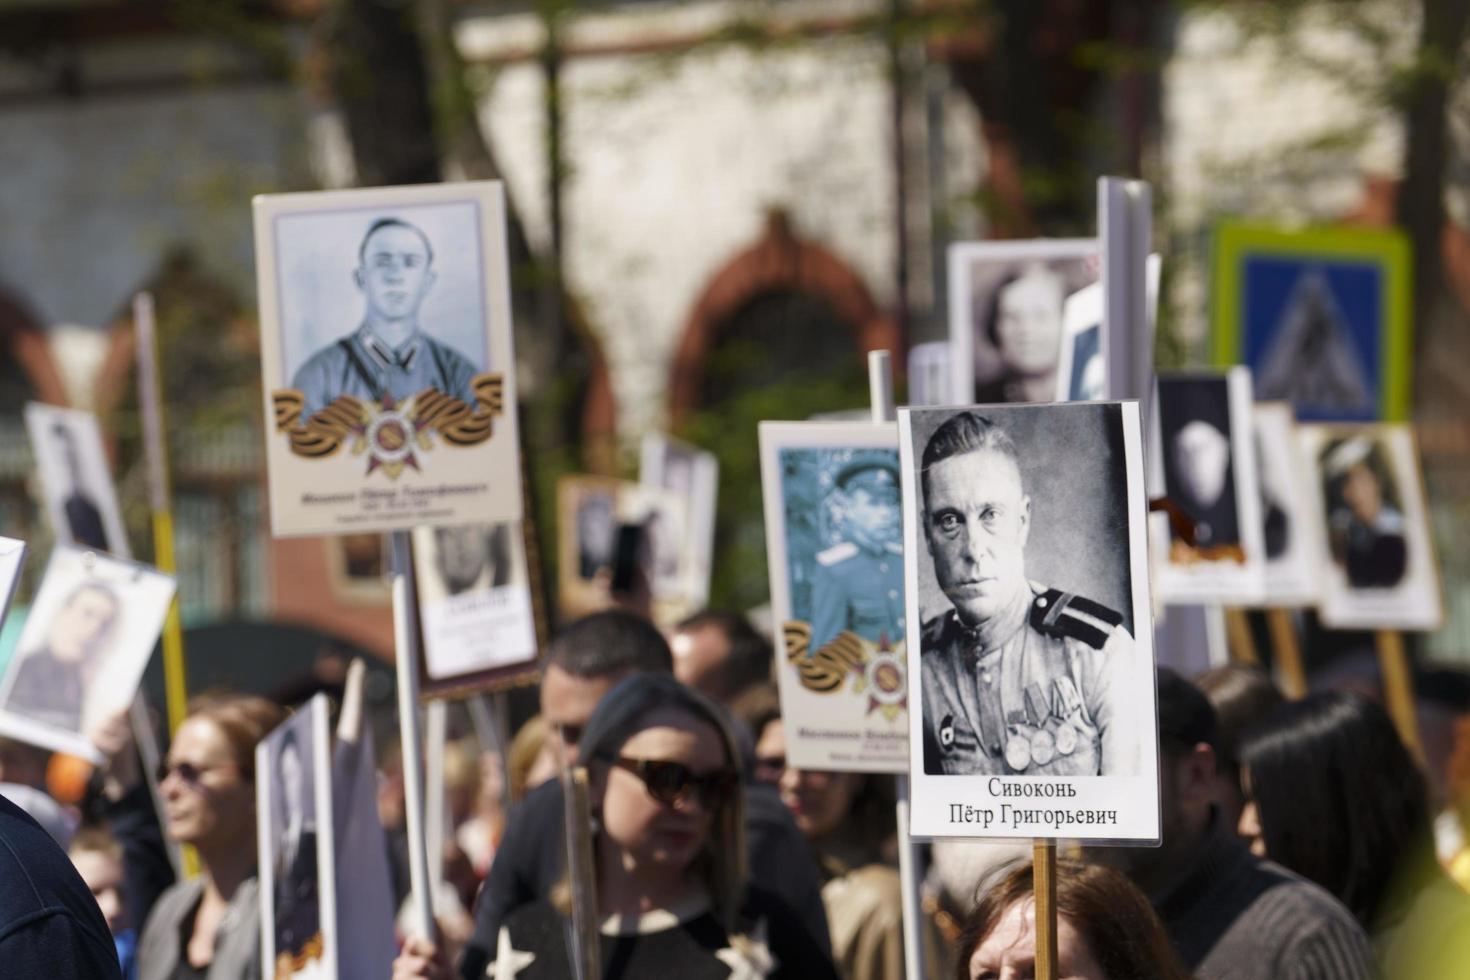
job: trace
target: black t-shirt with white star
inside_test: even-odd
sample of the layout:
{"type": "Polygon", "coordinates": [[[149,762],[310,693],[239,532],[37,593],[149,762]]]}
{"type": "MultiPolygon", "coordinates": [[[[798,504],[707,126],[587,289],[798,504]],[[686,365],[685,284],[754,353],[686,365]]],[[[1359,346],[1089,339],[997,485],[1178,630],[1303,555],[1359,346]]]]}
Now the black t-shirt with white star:
{"type": "MultiPolygon", "coordinates": [[[[600,944],[604,980],[754,980],[769,978],[796,980],[837,980],[833,965],[800,928],[792,928],[792,913],[773,895],[751,888],[741,912],[743,936],[734,943],[709,909],[691,910],[682,915],[654,913],[635,923],[605,924],[600,944]]],[[[569,922],[548,903],[536,902],[519,908],[504,924],[485,975],[489,980],[563,980],[573,976],[568,950],[569,922]]]]}

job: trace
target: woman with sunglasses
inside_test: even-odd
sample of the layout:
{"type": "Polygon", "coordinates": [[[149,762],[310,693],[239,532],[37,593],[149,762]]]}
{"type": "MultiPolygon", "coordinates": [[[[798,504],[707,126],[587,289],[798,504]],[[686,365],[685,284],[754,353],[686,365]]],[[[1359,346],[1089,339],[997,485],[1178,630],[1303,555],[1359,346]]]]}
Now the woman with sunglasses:
{"type": "MultiPolygon", "coordinates": [[[[638,674],[622,682],[604,697],[583,732],[579,750],[589,769],[595,883],[603,980],[722,980],[731,976],[835,980],[834,967],[798,926],[795,915],[771,895],[749,885],[744,868],[743,806],[736,742],[718,707],[666,675],[638,674]]],[[[495,980],[560,980],[574,975],[566,944],[571,888],[565,882],[547,903],[531,903],[516,910],[503,926],[487,976],[495,980]]],[[[394,980],[448,977],[431,944],[413,940],[395,964],[394,980]]]]}
{"type": "Polygon", "coordinates": [[[160,766],[159,779],[165,831],[173,840],[192,845],[199,859],[200,875],[172,886],[159,897],[142,932],[137,959],[139,980],[254,980],[261,976],[259,906],[256,876],[256,809],[253,765],[255,744],[282,721],[285,713],[276,705],[258,697],[228,696],[194,700],[186,719],[175,734],[166,761],[160,766]]]}

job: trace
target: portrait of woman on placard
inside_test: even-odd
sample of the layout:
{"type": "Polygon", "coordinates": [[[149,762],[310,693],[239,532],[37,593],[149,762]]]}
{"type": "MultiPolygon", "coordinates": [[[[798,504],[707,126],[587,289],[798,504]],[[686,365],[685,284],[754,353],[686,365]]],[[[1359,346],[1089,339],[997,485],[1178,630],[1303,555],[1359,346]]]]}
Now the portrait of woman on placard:
{"type": "Polygon", "coordinates": [[[1408,566],[1406,528],[1400,496],[1381,448],[1369,438],[1347,438],[1331,441],[1320,457],[1327,516],[1328,540],[1332,559],[1344,571],[1350,588],[1391,588],[1401,583],[1408,566]]]}
{"type": "Polygon", "coordinates": [[[85,580],[73,589],[52,618],[40,645],[22,652],[14,681],[5,699],[4,707],[10,711],[70,731],[81,731],[83,719],[83,709],[89,684],[111,647],[121,606],[117,593],[107,584],[98,580],[85,580]]]}

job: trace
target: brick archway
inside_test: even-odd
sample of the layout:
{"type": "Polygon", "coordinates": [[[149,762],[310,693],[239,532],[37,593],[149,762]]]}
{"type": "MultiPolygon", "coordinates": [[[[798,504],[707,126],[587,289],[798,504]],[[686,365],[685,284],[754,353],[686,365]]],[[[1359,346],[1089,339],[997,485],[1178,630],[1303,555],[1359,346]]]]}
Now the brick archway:
{"type": "Polygon", "coordinates": [[[785,213],[776,209],[768,214],[764,233],[757,243],[737,255],[711,278],[688,316],[674,360],[670,382],[670,423],[676,431],[699,407],[706,360],[729,321],[750,301],[763,294],[783,290],[797,291],[821,297],[851,330],[854,347],[861,353],[877,349],[893,350],[895,361],[900,361],[901,340],[896,322],[880,310],[866,284],[846,262],[822,246],[797,238],[785,213]]]}

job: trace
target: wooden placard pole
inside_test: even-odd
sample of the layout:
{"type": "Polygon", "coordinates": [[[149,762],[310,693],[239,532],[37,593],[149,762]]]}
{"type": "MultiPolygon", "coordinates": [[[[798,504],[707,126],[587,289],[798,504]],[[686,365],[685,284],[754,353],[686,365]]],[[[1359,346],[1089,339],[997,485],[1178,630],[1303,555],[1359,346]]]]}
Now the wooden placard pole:
{"type": "Polygon", "coordinates": [[[1246,612],[1238,607],[1225,607],[1224,616],[1231,662],[1258,665],[1261,661],[1257,651],[1246,612]]]}
{"type": "Polygon", "coordinates": [[[1056,842],[1049,839],[1036,839],[1033,844],[1033,871],[1035,950],[1034,980],[1058,980],[1057,912],[1056,903],[1056,842]]]}
{"type": "Polygon", "coordinates": [[[410,927],[413,934],[432,941],[435,937],[425,831],[425,790],[419,710],[418,662],[420,653],[417,597],[413,570],[410,531],[393,531],[391,538],[392,596],[401,752],[403,769],[406,831],[410,871],[411,911],[410,927]]]}
{"type": "Polygon", "coordinates": [[[586,767],[574,766],[564,776],[568,876],[571,888],[575,980],[598,980],[602,973],[600,949],[600,921],[597,908],[588,775],[586,767]]]}
{"type": "Polygon", "coordinates": [[[1287,698],[1295,700],[1304,697],[1308,690],[1304,663],[1294,623],[1288,610],[1281,608],[1273,608],[1266,611],[1267,622],[1272,641],[1273,658],[1278,666],[1282,688],[1287,698]]]}
{"type": "MultiPolygon", "coordinates": [[[[168,575],[176,575],[176,565],[161,392],[157,354],[155,310],[152,294],[141,292],[134,296],[133,307],[139,398],[155,552],[154,565],[168,575]]],[[[186,715],[187,691],[179,601],[176,593],[167,613],[162,640],[167,715],[170,733],[176,731],[186,715]]]]}
{"type": "MultiPolygon", "coordinates": [[[[901,888],[902,922],[906,976],[911,980],[919,980],[925,976],[923,968],[923,951],[920,926],[923,921],[920,896],[920,862],[916,847],[909,835],[910,817],[910,782],[907,774],[896,774],[896,797],[897,845],[901,888]]],[[[885,349],[868,352],[871,411],[874,423],[893,423],[896,418],[890,352],[885,349]]]]}
{"type": "Polygon", "coordinates": [[[1385,704],[1405,745],[1417,761],[1423,763],[1423,752],[1417,724],[1411,671],[1401,632],[1393,630],[1378,630],[1375,635],[1383,687],[1385,704]]]}

